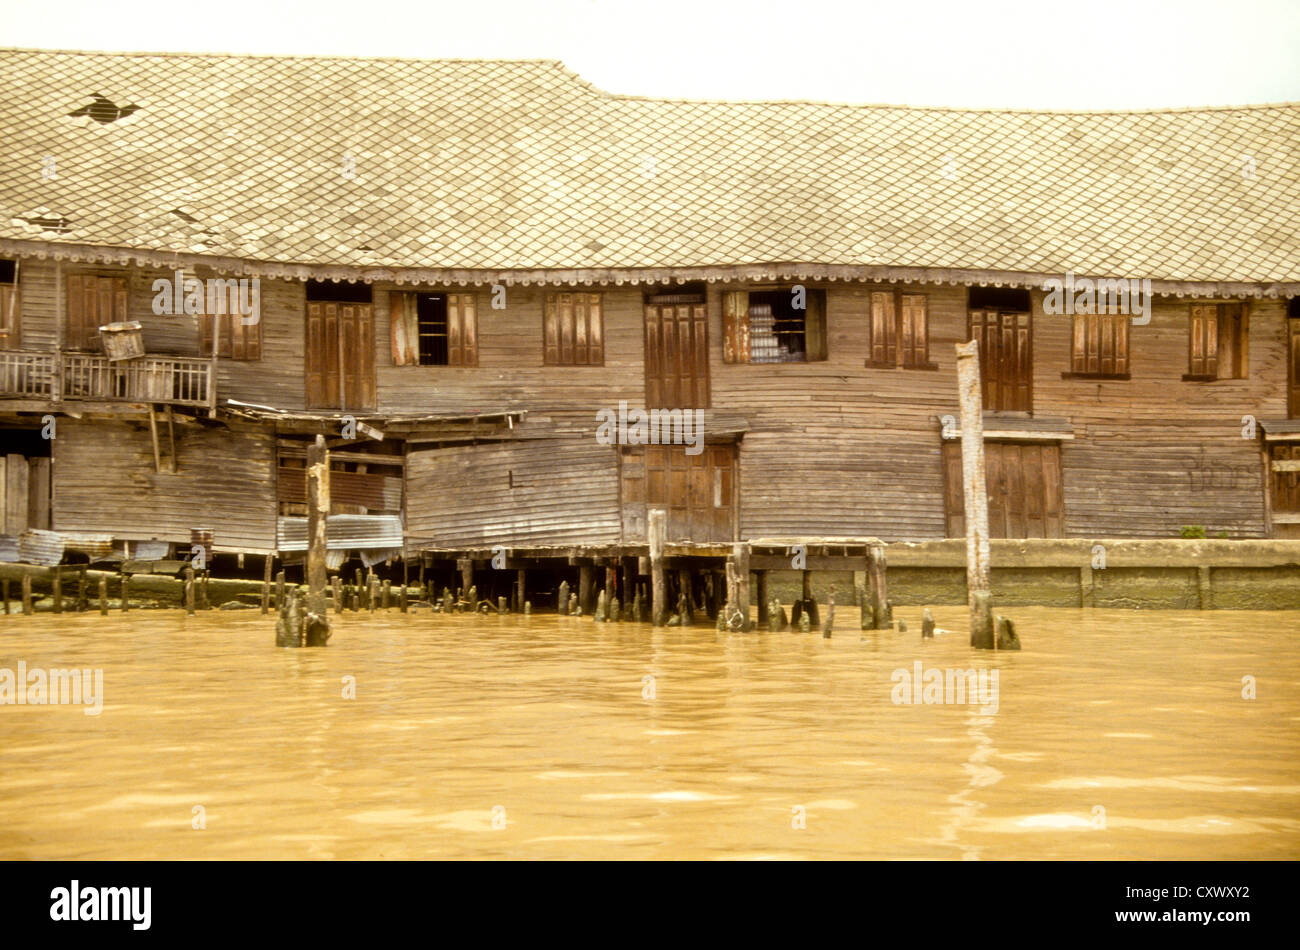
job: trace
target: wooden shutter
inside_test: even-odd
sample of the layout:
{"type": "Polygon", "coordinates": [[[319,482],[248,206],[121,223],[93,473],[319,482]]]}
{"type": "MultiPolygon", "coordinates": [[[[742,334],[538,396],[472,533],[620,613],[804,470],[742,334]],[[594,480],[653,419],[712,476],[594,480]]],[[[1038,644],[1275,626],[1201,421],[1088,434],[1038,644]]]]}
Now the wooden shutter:
{"type": "Polygon", "coordinates": [[[896,335],[897,319],[895,311],[895,294],[891,292],[872,292],[870,310],[870,350],[872,363],[883,365],[897,365],[897,339],[896,335]]]}
{"type": "Polygon", "coordinates": [[[20,345],[20,318],[21,312],[18,286],[14,284],[0,284],[0,349],[17,349],[20,345]]]}
{"type": "Polygon", "coordinates": [[[823,290],[807,290],[806,295],[805,326],[805,358],[809,361],[820,361],[828,358],[825,297],[823,290]]]}
{"type": "Polygon", "coordinates": [[[602,296],[597,293],[583,295],[586,306],[588,353],[586,361],[588,365],[603,365],[604,361],[603,338],[603,313],[602,296]]]}
{"type": "Polygon", "coordinates": [[[573,298],[573,294],[556,294],[557,314],[559,332],[559,357],[558,362],[563,365],[572,365],[575,361],[575,320],[573,298]]]}
{"type": "Polygon", "coordinates": [[[247,323],[242,313],[230,313],[224,319],[229,322],[231,342],[231,358],[237,360],[256,361],[261,359],[261,321],[260,314],[255,322],[247,323]]]}
{"type": "Polygon", "coordinates": [[[1191,308],[1189,342],[1189,374],[1196,376],[1218,376],[1218,319],[1217,308],[1213,305],[1194,304],[1191,308]]]}
{"type": "Polygon", "coordinates": [[[477,356],[477,326],[475,297],[471,294],[449,294],[447,298],[448,344],[448,365],[472,367],[478,365],[477,356]]]}
{"type": "Polygon", "coordinates": [[[66,278],[67,317],[65,345],[68,349],[91,350],[99,348],[99,326],[114,322],[124,322],[127,318],[127,290],[125,277],[72,274],[66,278]]]}
{"type": "Polygon", "coordinates": [[[1288,386],[1288,418],[1300,418],[1300,317],[1293,317],[1288,320],[1289,353],[1288,358],[1289,371],[1288,386]]]}
{"type": "Polygon", "coordinates": [[[588,293],[559,293],[546,296],[543,316],[544,362],[549,365],[604,365],[603,335],[603,308],[601,295],[588,293]]]}
{"type": "Polygon", "coordinates": [[[396,291],[390,291],[388,295],[390,320],[391,353],[393,365],[419,365],[418,310],[417,302],[413,293],[396,291]]]}
{"type": "Polygon", "coordinates": [[[306,402],[308,408],[338,408],[337,346],[338,304],[332,303],[309,301],[306,306],[307,315],[305,356],[306,402]]]}
{"type": "Polygon", "coordinates": [[[556,295],[551,294],[546,296],[544,303],[543,322],[543,339],[544,365],[556,365],[560,363],[558,301],[556,295]]]}
{"type": "Polygon", "coordinates": [[[1073,372],[1083,374],[1122,375],[1128,373],[1128,337],[1129,317],[1122,314],[1088,314],[1074,316],[1071,366],[1073,372]]]}
{"type": "Polygon", "coordinates": [[[749,363],[749,295],[747,291],[733,291],[723,294],[723,359],[725,363],[749,363]]]}
{"type": "Polygon", "coordinates": [[[922,294],[902,294],[901,299],[901,362],[903,366],[915,367],[928,365],[928,298],[922,294]]]}

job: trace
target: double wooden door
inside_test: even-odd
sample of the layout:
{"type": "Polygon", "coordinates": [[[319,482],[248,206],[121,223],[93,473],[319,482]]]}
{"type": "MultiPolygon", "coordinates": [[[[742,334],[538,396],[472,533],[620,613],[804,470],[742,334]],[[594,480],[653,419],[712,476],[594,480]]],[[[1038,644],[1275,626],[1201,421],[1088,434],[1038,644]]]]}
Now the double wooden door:
{"type": "Polygon", "coordinates": [[[646,512],[657,507],[667,512],[667,536],[670,541],[730,542],[735,539],[736,512],[738,508],[737,447],[733,444],[705,445],[699,454],[689,456],[682,445],[652,445],[624,448],[621,454],[621,475],[625,534],[629,539],[646,537],[646,512]]]}
{"type": "Polygon", "coordinates": [[[708,408],[710,404],[706,305],[702,303],[648,304],[645,310],[645,367],[647,408],[708,408]]]}
{"type": "Polygon", "coordinates": [[[342,302],[308,301],[307,306],[305,360],[306,402],[307,408],[353,409],[374,409],[376,402],[374,324],[372,304],[342,302]]]}
{"type": "Polygon", "coordinates": [[[1030,313],[987,310],[969,311],[968,339],[978,339],[984,410],[995,411],[1032,411],[1032,317],[1030,313]]]}
{"type": "MultiPolygon", "coordinates": [[[[991,538],[1060,538],[1065,533],[1059,445],[1038,443],[1005,443],[985,442],[985,469],[989,517],[989,533],[991,538]]],[[[960,442],[950,441],[943,444],[946,528],[949,537],[965,537],[964,499],[960,442]]]]}

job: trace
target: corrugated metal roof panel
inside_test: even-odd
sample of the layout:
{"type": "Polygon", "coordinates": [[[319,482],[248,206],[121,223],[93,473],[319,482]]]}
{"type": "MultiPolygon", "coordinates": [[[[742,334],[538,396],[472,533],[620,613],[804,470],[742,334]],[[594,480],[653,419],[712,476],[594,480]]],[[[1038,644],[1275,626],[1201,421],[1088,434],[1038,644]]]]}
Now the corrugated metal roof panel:
{"type": "Polygon", "coordinates": [[[25,563],[43,566],[54,566],[62,561],[64,550],[64,539],[60,533],[38,529],[28,529],[18,536],[18,560],[25,563]]]}
{"type": "MultiPolygon", "coordinates": [[[[403,543],[403,524],[399,515],[330,515],[327,520],[327,550],[356,550],[366,548],[401,548],[403,543]]],[[[280,517],[277,524],[277,546],[280,551],[307,551],[307,519],[303,517],[280,517]]]]}

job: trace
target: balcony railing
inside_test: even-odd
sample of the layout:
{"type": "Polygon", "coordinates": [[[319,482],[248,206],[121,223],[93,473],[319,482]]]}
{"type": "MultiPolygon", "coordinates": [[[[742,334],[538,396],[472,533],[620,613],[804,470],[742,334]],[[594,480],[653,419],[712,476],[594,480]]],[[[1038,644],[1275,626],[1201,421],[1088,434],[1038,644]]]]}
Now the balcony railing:
{"type": "Polygon", "coordinates": [[[65,353],[60,357],[48,352],[0,351],[0,397],[7,397],[152,403],[207,407],[212,405],[212,364],[208,359],[148,356],[112,362],[102,356],[65,353]],[[56,379],[55,370],[56,361],[61,367],[61,376],[56,379]]]}

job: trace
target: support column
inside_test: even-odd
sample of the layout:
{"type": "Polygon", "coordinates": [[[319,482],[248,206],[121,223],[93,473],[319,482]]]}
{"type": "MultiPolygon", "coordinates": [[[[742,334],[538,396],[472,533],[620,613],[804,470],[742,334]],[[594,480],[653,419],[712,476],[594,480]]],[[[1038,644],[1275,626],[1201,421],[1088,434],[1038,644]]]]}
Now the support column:
{"type": "Polygon", "coordinates": [[[964,505],[967,545],[967,582],[972,648],[995,649],[991,594],[988,508],[982,418],[982,396],[978,339],[956,345],[958,387],[960,400],[964,505]]]}
{"type": "Polygon", "coordinates": [[[652,587],[651,613],[653,626],[665,626],[667,619],[667,603],[664,570],[664,549],[666,542],[666,512],[662,509],[651,509],[648,513],[649,548],[651,565],[652,587]]]}

